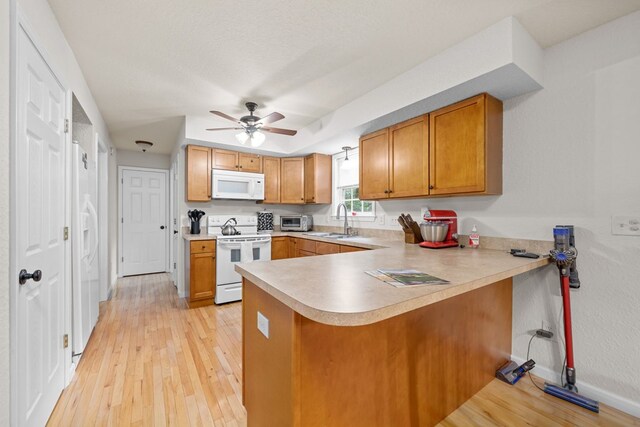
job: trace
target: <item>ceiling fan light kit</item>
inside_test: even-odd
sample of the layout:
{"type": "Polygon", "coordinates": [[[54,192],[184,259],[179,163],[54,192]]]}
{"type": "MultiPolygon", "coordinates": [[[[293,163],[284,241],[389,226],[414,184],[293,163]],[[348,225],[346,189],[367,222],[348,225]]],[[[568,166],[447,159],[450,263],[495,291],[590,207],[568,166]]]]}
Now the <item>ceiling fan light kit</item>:
{"type": "Polygon", "coordinates": [[[285,118],[281,113],[275,112],[261,118],[253,114],[257,107],[257,104],[253,102],[247,102],[245,105],[250,114],[237,119],[219,111],[210,111],[210,113],[237,123],[241,127],[229,128],[213,128],[207,129],[208,131],[227,130],[240,130],[244,131],[234,135],[240,144],[244,144],[249,140],[252,147],[258,147],[264,143],[266,136],[263,132],[275,133],[290,136],[296,135],[297,131],[288,129],[270,127],[264,126],[285,118]]]}

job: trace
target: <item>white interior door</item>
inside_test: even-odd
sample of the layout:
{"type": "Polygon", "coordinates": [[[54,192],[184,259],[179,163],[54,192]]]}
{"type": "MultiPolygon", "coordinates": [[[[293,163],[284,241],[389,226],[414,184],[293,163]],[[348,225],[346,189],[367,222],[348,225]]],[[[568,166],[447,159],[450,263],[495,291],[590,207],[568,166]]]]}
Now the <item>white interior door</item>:
{"type": "Polygon", "coordinates": [[[167,171],[157,171],[122,168],[121,173],[122,234],[121,271],[122,276],[162,272],[166,271],[167,257],[168,228],[167,213],[167,171]]]}
{"type": "Polygon", "coordinates": [[[22,284],[16,283],[16,341],[15,361],[16,373],[17,413],[15,419],[19,426],[44,426],[64,386],[64,338],[65,252],[64,230],[65,222],[65,146],[64,123],[66,108],[66,93],[23,29],[17,30],[16,99],[17,117],[16,140],[16,165],[15,224],[16,268],[31,273],[41,270],[41,278],[33,277],[22,284]]]}

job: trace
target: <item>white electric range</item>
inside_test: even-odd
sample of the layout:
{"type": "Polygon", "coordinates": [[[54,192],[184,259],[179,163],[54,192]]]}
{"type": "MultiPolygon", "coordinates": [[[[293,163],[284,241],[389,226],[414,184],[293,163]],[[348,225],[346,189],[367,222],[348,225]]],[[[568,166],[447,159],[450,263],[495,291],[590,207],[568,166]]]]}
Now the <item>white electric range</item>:
{"type": "Polygon", "coordinates": [[[216,235],[216,290],[214,302],[218,304],[242,300],[242,277],[234,270],[235,264],[271,260],[271,236],[257,233],[257,215],[211,215],[207,217],[208,234],[216,235]],[[235,228],[239,234],[233,235],[222,235],[222,227],[231,217],[236,220],[235,228]]]}

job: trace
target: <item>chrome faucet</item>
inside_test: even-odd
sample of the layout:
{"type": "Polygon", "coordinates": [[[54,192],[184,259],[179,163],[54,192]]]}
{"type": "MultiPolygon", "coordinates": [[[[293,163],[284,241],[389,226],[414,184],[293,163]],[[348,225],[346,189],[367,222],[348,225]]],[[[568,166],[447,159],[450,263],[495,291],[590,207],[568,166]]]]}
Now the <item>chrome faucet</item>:
{"type": "Polygon", "coordinates": [[[342,219],[340,217],[340,207],[344,208],[344,235],[349,235],[349,229],[348,222],[347,209],[345,204],[344,203],[340,203],[337,207],[336,219],[338,220],[342,219]]]}

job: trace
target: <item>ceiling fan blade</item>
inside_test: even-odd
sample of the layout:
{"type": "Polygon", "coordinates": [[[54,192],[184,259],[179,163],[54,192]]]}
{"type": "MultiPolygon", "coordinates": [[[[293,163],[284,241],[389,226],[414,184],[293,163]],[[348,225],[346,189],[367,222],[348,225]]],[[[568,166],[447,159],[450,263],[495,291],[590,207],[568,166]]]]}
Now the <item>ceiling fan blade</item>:
{"type": "Polygon", "coordinates": [[[208,131],[228,130],[244,130],[244,128],[240,127],[229,127],[225,128],[213,128],[205,129],[208,131]]]}
{"type": "Polygon", "coordinates": [[[260,130],[273,133],[286,135],[291,136],[292,136],[296,135],[297,131],[295,130],[284,129],[280,128],[268,127],[263,126],[260,130]]]}
{"type": "Polygon", "coordinates": [[[280,113],[276,112],[274,112],[257,121],[256,124],[266,124],[275,122],[284,119],[285,116],[280,113]]]}
{"type": "Polygon", "coordinates": [[[234,122],[239,122],[239,119],[234,118],[222,112],[218,111],[210,111],[210,113],[221,117],[234,122]]]}

